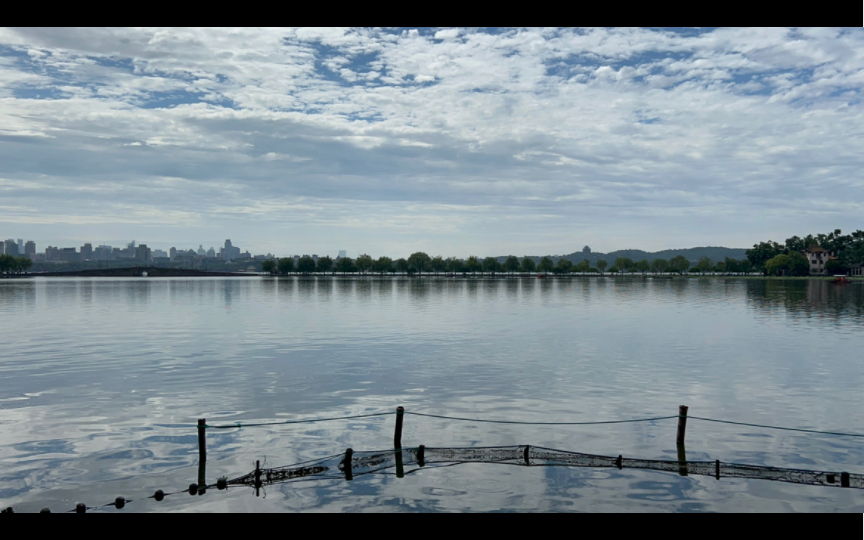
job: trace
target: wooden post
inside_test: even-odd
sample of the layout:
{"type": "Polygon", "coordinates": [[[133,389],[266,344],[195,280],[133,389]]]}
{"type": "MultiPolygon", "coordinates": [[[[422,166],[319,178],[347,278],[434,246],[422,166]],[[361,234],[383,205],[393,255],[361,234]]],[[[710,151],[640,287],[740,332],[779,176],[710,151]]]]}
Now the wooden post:
{"type": "Polygon", "coordinates": [[[679,413],[677,433],[676,444],[683,445],[685,440],[686,425],[687,421],[687,416],[689,407],[682,404],[679,408],[679,413]]]}
{"type": "Polygon", "coordinates": [[[198,433],[199,455],[198,485],[202,487],[206,485],[205,476],[206,478],[206,438],[205,434],[206,426],[206,419],[202,418],[198,420],[198,433]]]}
{"type": "Polygon", "coordinates": [[[616,465],[619,470],[622,470],[623,468],[623,456],[621,455],[619,455],[616,460],[616,465]]]}
{"type": "Polygon", "coordinates": [[[841,487],[848,488],[850,487],[850,474],[847,472],[842,472],[841,475],[841,487]]]}
{"type": "Polygon", "coordinates": [[[202,463],[206,462],[206,440],[205,436],[206,424],[206,419],[202,418],[198,420],[198,433],[199,455],[199,462],[202,463]]]}
{"type": "Polygon", "coordinates": [[[685,445],[683,443],[679,443],[677,446],[679,466],[679,476],[688,476],[688,470],[685,445]]]}
{"type": "Polygon", "coordinates": [[[260,496],[261,479],[260,460],[256,461],[255,478],[256,497],[260,496]]]}
{"type": "Polygon", "coordinates": [[[526,445],[523,452],[523,459],[525,463],[526,466],[530,466],[530,460],[529,456],[530,446],[526,445]]]}
{"type": "Polygon", "coordinates": [[[716,480],[720,481],[720,468],[721,464],[719,459],[715,461],[715,476],[716,480]]]}
{"type": "Polygon", "coordinates": [[[397,407],[396,420],[394,440],[394,448],[401,449],[402,445],[401,443],[402,437],[402,433],[404,412],[404,408],[401,406],[397,407]]]}
{"type": "Polygon", "coordinates": [[[397,448],[395,451],[396,469],[396,474],[397,478],[404,478],[404,469],[403,456],[403,452],[401,448],[397,448]]]}
{"type": "Polygon", "coordinates": [[[417,451],[417,462],[419,467],[424,467],[425,465],[425,447],[424,445],[420,445],[417,451]]]}
{"type": "Polygon", "coordinates": [[[353,449],[349,448],[346,451],[345,456],[343,461],[345,477],[346,481],[352,481],[353,479],[352,465],[353,453],[353,449]]]}

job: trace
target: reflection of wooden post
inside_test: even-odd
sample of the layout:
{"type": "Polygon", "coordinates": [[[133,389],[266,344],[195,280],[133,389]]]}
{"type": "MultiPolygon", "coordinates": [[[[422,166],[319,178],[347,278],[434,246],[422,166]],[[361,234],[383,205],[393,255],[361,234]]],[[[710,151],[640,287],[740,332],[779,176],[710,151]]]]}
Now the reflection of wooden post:
{"type": "Polygon", "coordinates": [[[686,425],[687,421],[687,416],[689,407],[682,404],[679,408],[679,413],[677,433],[676,444],[683,445],[685,440],[686,425]]]}
{"type": "Polygon", "coordinates": [[[680,476],[688,476],[688,471],[685,447],[683,443],[677,444],[679,467],[679,472],[680,476]]]}
{"type": "Polygon", "coordinates": [[[396,420],[394,440],[394,447],[397,449],[401,449],[402,445],[401,445],[403,422],[404,412],[404,408],[401,406],[397,407],[396,420]]]}
{"type": "Polygon", "coordinates": [[[353,479],[352,465],[353,453],[353,449],[349,448],[346,451],[345,456],[343,461],[345,477],[346,481],[352,481],[353,479]]]}

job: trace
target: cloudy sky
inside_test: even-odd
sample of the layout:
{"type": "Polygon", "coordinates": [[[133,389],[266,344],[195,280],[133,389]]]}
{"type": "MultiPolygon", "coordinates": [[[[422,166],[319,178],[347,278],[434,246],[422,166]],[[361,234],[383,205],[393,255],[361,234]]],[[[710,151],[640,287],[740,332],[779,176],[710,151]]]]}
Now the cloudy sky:
{"type": "Polygon", "coordinates": [[[447,256],[570,253],[588,243],[596,252],[635,247],[649,250],[704,245],[746,247],[759,240],[827,230],[864,228],[864,30],[715,29],[711,30],[571,29],[301,29],[250,30],[108,29],[0,29],[0,237],[34,239],[40,246],[139,241],[158,248],[220,245],[226,237],[254,252],[335,254],[338,249],[403,257],[416,249],[447,256]]]}

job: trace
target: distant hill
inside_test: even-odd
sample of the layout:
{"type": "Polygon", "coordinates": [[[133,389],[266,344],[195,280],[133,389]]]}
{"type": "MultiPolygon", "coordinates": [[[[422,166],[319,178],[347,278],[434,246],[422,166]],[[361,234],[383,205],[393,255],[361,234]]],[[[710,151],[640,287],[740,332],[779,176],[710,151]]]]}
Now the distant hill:
{"type": "MultiPolygon", "coordinates": [[[[650,262],[656,259],[663,259],[668,260],[681,254],[694,264],[702,257],[709,257],[715,263],[723,260],[727,257],[738,260],[746,258],[746,249],[719,247],[697,247],[693,248],[665,250],[653,253],[635,249],[629,250],[620,250],[608,253],[593,252],[586,254],[580,251],[566,255],[549,255],[555,263],[561,259],[568,259],[575,264],[587,259],[593,267],[599,259],[606,260],[611,266],[616,258],[623,257],[638,261],[645,259],[650,262]]],[[[542,256],[531,256],[538,263],[542,256]]],[[[498,257],[499,261],[503,262],[507,257],[498,257]]]]}

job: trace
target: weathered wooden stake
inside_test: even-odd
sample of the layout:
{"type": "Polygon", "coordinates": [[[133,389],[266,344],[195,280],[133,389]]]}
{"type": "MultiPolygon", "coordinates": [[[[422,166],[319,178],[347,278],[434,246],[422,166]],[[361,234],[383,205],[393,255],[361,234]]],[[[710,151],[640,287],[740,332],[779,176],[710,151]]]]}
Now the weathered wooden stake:
{"type": "Polygon", "coordinates": [[[523,458],[526,466],[530,466],[530,461],[529,456],[530,446],[526,445],[523,452],[523,458]]]}
{"type": "Polygon", "coordinates": [[[206,440],[205,436],[206,424],[206,419],[202,418],[198,420],[198,433],[199,455],[199,463],[203,463],[206,462],[206,440]]]}
{"type": "Polygon", "coordinates": [[[847,488],[850,487],[850,474],[847,472],[842,472],[841,475],[841,487],[847,488]]]}
{"type": "Polygon", "coordinates": [[[720,460],[716,460],[715,463],[715,476],[716,480],[720,481],[720,460]]]}
{"type": "Polygon", "coordinates": [[[397,448],[395,452],[396,466],[396,474],[397,478],[404,478],[404,469],[403,456],[403,452],[401,448],[397,448]]]}
{"type": "Polygon", "coordinates": [[[206,419],[202,418],[198,420],[198,433],[199,455],[198,484],[200,486],[206,486],[205,476],[206,478],[206,438],[205,434],[206,428],[206,419]]]}
{"type": "Polygon", "coordinates": [[[261,478],[260,461],[256,461],[255,478],[256,497],[260,496],[261,478]]]}
{"type": "Polygon", "coordinates": [[[620,455],[616,458],[616,465],[619,470],[622,470],[623,468],[623,457],[624,456],[620,455]]]}
{"type": "Polygon", "coordinates": [[[404,412],[404,408],[400,405],[397,409],[395,430],[394,441],[394,447],[398,449],[402,447],[401,443],[402,437],[402,433],[404,412]]]}
{"type": "Polygon", "coordinates": [[[687,421],[687,416],[689,407],[682,404],[679,408],[679,413],[677,433],[676,444],[683,445],[685,440],[686,425],[687,421]]]}
{"type": "Polygon", "coordinates": [[[346,451],[343,463],[345,476],[346,481],[352,481],[353,479],[352,465],[353,453],[353,449],[349,448],[346,451]]]}
{"type": "Polygon", "coordinates": [[[679,443],[677,446],[679,466],[679,476],[688,476],[688,470],[685,445],[683,443],[679,443]]]}
{"type": "Polygon", "coordinates": [[[420,467],[424,467],[425,465],[425,447],[424,445],[420,445],[417,451],[417,462],[420,467]]]}

